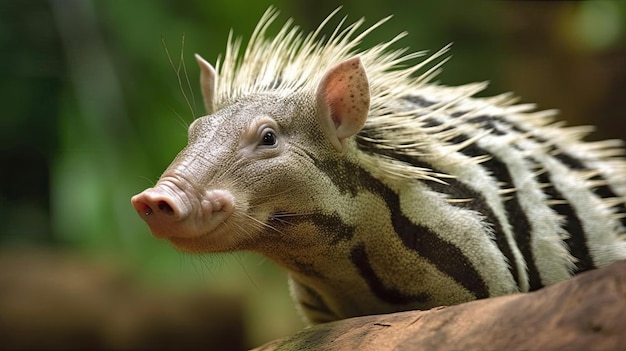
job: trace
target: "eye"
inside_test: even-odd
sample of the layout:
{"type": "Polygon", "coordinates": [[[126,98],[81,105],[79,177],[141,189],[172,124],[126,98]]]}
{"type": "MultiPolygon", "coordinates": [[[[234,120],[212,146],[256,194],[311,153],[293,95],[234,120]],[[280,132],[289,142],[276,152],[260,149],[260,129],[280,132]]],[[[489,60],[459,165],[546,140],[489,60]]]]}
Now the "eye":
{"type": "Polygon", "coordinates": [[[276,136],[274,132],[270,130],[264,132],[263,137],[262,135],[261,145],[268,146],[272,146],[276,145],[277,141],[277,140],[276,136]]]}

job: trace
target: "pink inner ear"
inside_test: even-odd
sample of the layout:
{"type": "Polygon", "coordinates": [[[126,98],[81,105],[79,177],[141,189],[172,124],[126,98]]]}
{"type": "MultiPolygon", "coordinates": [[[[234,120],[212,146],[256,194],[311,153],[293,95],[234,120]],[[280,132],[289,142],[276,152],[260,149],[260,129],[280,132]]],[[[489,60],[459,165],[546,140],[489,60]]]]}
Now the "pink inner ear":
{"type": "Polygon", "coordinates": [[[326,99],[329,105],[331,112],[331,116],[334,123],[335,127],[339,127],[341,123],[341,117],[346,115],[347,111],[346,104],[342,95],[343,89],[344,91],[344,86],[340,85],[339,82],[331,82],[327,88],[327,92],[326,99]]]}
{"type": "Polygon", "coordinates": [[[358,57],[345,61],[335,66],[328,71],[318,86],[318,99],[321,97],[330,110],[330,116],[334,124],[336,137],[342,140],[355,134],[363,127],[367,118],[370,100],[369,85],[365,71],[358,57]]]}

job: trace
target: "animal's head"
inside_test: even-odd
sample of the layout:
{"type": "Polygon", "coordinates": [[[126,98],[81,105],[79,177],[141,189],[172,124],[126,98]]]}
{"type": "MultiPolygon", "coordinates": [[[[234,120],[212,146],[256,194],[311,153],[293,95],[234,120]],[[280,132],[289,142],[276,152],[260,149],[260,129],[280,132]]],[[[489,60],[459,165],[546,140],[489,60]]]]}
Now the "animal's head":
{"type": "Polygon", "coordinates": [[[317,160],[340,157],[345,151],[348,140],[362,129],[368,116],[370,96],[368,79],[359,58],[355,57],[329,68],[318,82],[316,91],[267,91],[243,95],[216,108],[216,72],[211,65],[196,55],[201,71],[201,87],[208,115],[197,119],[189,126],[189,142],[163,174],[155,186],[133,197],[132,204],[156,237],[165,238],[181,250],[191,252],[227,251],[242,249],[255,249],[265,241],[271,241],[268,235],[282,235],[268,223],[279,212],[301,213],[313,211],[329,200],[324,197],[320,172],[314,165],[317,160]]]}

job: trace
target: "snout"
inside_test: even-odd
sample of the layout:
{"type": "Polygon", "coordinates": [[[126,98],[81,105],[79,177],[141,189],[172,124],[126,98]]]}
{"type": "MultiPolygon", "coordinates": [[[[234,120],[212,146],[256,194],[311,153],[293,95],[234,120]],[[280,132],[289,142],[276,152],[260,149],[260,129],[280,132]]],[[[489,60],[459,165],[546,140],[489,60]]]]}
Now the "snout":
{"type": "Polygon", "coordinates": [[[136,210],[142,217],[149,218],[166,218],[169,220],[177,220],[180,210],[174,198],[157,192],[152,189],[149,189],[132,197],[131,201],[136,210]]]}
{"type": "Polygon", "coordinates": [[[211,232],[227,219],[233,211],[234,201],[232,194],[225,190],[213,190],[202,192],[189,187],[174,179],[162,179],[153,188],[149,188],[131,198],[131,202],[138,214],[148,225],[154,236],[162,238],[191,238],[201,236],[211,232]]]}

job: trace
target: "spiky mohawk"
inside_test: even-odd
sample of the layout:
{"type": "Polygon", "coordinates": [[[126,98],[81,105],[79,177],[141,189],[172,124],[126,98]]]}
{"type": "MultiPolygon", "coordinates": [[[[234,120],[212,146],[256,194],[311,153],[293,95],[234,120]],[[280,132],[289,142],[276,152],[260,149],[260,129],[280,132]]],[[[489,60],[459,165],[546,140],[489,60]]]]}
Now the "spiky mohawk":
{"type": "MultiPolygon", "coordinates": [[[[428,152],[433,145],[437,145],[437,155],[445,157],[446,153],[452,154],[472,144],[492,130],[463,122],[477,116],[493,115],[521,126],[526,130],[540,129],[542,134],[552,143],[579,149],[581,157],[591,159],[598,158],[615,164],[615,168],[625,169],[623,158],[614,158],[623,154],[620,142],[579,143],[591,129],[583,127],[564,128],[561,122],[554,123],[555,110],[533,112],[535,104],[515,104],[518,99],[509,93],[487,98],[472,98],[486,87],[487,82],[473,83],[455,87],[442,86],[431,82],[448,58],[444,57],[450,46],[445,47],[415,64],[410,61],[427,54],[423,51],[408,53],[406,48],[391,51],[391,46],[406,35],[405,31],[386,42],[364,49],[358,49],[361,41],[391,17],[386,17],[365,30],[359,31],[364,22],[363,18],[345,27],[345,16],[327,39],[321,33],[340,9],[333,11],[315,31],[306,35],[289,19],[272,39],[267,39],[267,30],[280,14],[271,6],[261,18],[252,35],[245,50],[241,52],[242,41],[230,32],[225,55],[215,64],[218,78],[214,109],[220,109],[239,97],[247,94],[269,92],[285,96],[298,91],[314,92],[326,69],[355,56],[360,56],[370,81],[371,102],[369,116],[364,129],[356,138],[368,144],[370,149],[383,151],[378,156],[363,155],[362,161],[371,165],[373,169],[388,177],[427,179],[443,182],[451,176],[416,167],[410,167],[382,155],[385,150],[415,156],[434,156],[428,152]],[[442,114],[461,115],[453,121],[458,128],[452,130],[445,124],[435,127],[427,126],[430,118],[442,114]],[[475,136],[462,143],[454,142],[455,138],[462,128],[475,136]],[[408,96],[428,98],[428,106],[405,103],[408,96]]],[[[489,157],[484,155],[463,161],[478,164],[489,157]]]]}
{"type": "MultiPolygon", "coordinates": [[[[343,28],[345,16],[330,37],[326,39],[320,34],[340,9],[333,11],[315,31],[305,36],[290,18],[275,37],[268,40],[265,33],[278,16],[278,11],[271,6],[261,18],[250,39],[245,51],[241,54],[241,38],[234,39],[231,31],[223,60],[219,58],[216,66],[218,75],[217,108],[229,100],[245,94],[269,91],[288,94],[295,91],[306,90],[314,91],[325,70],[335,64],[357,55],[361,58],[369,76],[378,78],[371,81],[372,97],[372,108],[382,105],[382,101],[387,100],[404,91],[406,86],[415,86],[416,80],[412,75],[425,65],[441,56],[448,48],[443,49],[420,64],[400,67],[403,63],[424,55],[424,51],[405,55],[406,49],[390,51],[389,47],[407,34],[403,32],[389,41],[365,50],[358,49],[361,40],[391,17],[385,18],[359,33],[358,29],[364,24],[364,18],[343,28]]],[[[427,80],[434,71],[420,77],[421,81],[427,80]]]]}
{"type": "MultiPolygon", "coordinates": [[[[223,58],[218,58],[216,69],[218,75],[215,108],[220,109],[238,97],[253,93],[271,92],[285,96],[297,91],[315,91],[317,85],[328,68],[355,56],[359,56],[370,78],[370,116],[367,122],[368,127],[379,129],[392,125],[398,130],[397,118],[401,118],[407,128],[407,117],[412,111],[402,111],[392,102],[419,88],[436,76],[446,59],[441,57],[448,51],[449,45],[416,64],[410,64],[411,60],[426,55],[426,51],[407,53],[407,49],[390,50],[391,46],[406,35],[405,31],[386,42],[364,49],[359,49],[359,45],[364,38],[391,18],[387,16],[362,32],[358,32],[365,21],[363,18],[345,27],[346,16],[326,39],[321,33],[340,9],[333,11],[315,31],[306,35],[289,19],[272,39],[268,39],[266,32],[280,13],[274,8],[270,7],[261,18],[253,33],[243,54],[241,53],[242,39],[233,37],[232,30],[229,36],[226,52],[223,58]],[[433,66],[419,75],[415,74],[430,64],[433,66]]],[[[387,176],[396,174],[402,177],[427,178],[443,176],[430,173],[426,170],[415,168],[408,170],[401,166],[397,167],[392,160],[382,160],[378,157],[371,160],[384,169],[387,176]]],[[[406,130],[405,136],[397,132],[395,143],[389,144],[389,140],[367,140],[383,148],[389,147],[415,151],[415,125],[406,130]]],[[[459,99],[475,93],[483,88],[484,84],[458,87],[446,92],[448,98],[459,99]]]]}

